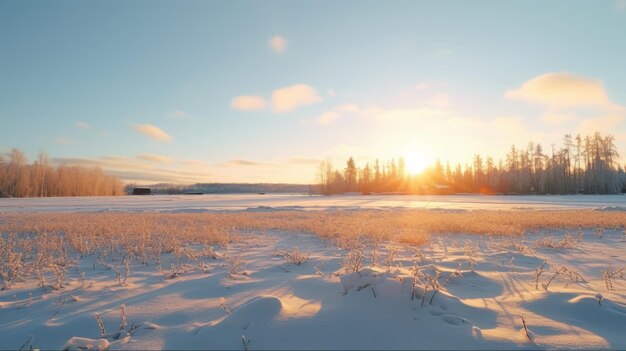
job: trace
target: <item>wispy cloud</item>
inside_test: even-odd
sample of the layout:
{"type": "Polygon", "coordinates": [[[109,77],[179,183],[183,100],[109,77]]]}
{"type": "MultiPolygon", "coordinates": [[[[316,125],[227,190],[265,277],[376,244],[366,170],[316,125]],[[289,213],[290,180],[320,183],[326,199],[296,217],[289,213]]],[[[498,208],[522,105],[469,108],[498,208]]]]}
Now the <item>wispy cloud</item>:
{"type": "Polygon", "coordinates": [[[161,129],[151,124],[136,124],[132,126],[136,131],[146,136],[147,136],[156,141],[163,142],[170,142],[174,139],[167,133],[161,129]]]}
{"type": "Polygon", "coordinates": [[[343,115],[352,113],[356,113],[361,111],[358,106],[354,104],[346,103],[339,105],[329,111],[326,111],[314,119],[319,124],[325,125],[333,122],[340,118],[343,115]]]}
{"type": "Polygon", "coordinates": [[[580,76],[570,73],[548,73],[529,80],[516,89],[508,90],[504,96],[510,99],[520,100],[542,106],[546,109],[545,113],[541,116],[540,121],[546,124],[561,124],[571,122],[577,122],[577,131],[582,134],[591,134],[596,131],[601,131],[607,133],[614,133],[615,128],[626,118],[626,108],[613,102],[609,98],[602,81],[598,79],[580,76]]]}
{"type": "Polygon", "coordinates": [[[259,111],[264,109],[266,104],[265,100],[259,96],[245,95],[247,96],[237,96],[231,100],[231,107],[238,110],[245,111],[259,111]]]}
{"type": "Polygon", "coordinates": [[[145,162],[139,158],[132,159],[120,156],[103,156],[96,158],[53,158],[51,162],[55,165],[78,165],[88,167],[100,167],[108,174],[120,177],[123,181],[127,181],[149,183],[161,182],[187,184],[206,181],[212,178],[208,168],[196,169],[193,171],[170,166],[169,168],[159,167],[155,167],[154,162],[145,162]]]}
{"type": "Polygon", "coordinates": [[[541,75],[523,83],[519,88],[509,90],[505,92],[505,97],[511,99],[520,100],[553,108],[566,108],[592,106],[606,106],[610,105],[610,101],[606,93],[602,81],[596,79],[579,76],[571,73],[563,72],[557,73],[549,73],[541,75]]]}
{"type": "Polygon", "coordinates": [[[615,4],[614,6],[616,10],[622,12],[626,12],[626,0],[615,0],[615,4]]]}
{"type": "Polygon", "coordinates": [[[274,90],[272,93],[271,103],[273,112],[280,113],[288,112],[296,109],[299,107],[313,104],[322,101],[322,98],[313,87],[305,84],[297,84],[292,86],[282,88],[274,90]]]}
{"type": "Polygon", "coordinates": [[[91,125],[83,121],[77,121],[76,123],[76,127],[80,129],[90,129],[91,127],[91,125]]]}
{"type": "Polygon", "coordinates": [[[282,36],[278,35],[271,38],[270,38],[268,42],[268,45],[275,53],[279,54],[283,53],[286,49],[288,40],[282,36]]]}
{"type": "Polygon", "coordinates": [[[275,164],[273,163],[257,161],[246,159],[232,159],[218,164],[217,166],[223,167],[244,166],[248,167],[267,166],[275,166],[275,164]]]}
{"type": "Polygon", "coordinates": [[[169,157],[161,155],[151,154],[140,154],[135,157],[138,159],[151,162],[160,163],[172,163],[173,159],[169,157]]]}
{"type": "Polygon", "coordinates": [[[611,113],[603,116],[587,118],[582,120],[578,128],[578,132],[584,135],[588,135],[592,134],[597,131],[611,134],[615,133],[616,127],[622,123],[625,118],[624,114],[611,113]]]}
{"type": "Polygon", "coordinates": [[[188,114],[185,112],[181,110],[175,110],[177,111],[173,111],[170,115],[171,118],[176,119],[182,119],[188,117],[188,114]]]}

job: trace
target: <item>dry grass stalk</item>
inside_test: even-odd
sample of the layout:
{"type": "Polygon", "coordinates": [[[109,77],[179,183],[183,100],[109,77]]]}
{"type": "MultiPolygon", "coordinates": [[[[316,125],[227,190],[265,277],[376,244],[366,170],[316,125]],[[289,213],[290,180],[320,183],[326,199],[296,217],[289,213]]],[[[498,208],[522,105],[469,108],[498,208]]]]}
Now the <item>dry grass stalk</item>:
{"type": "Polygon", "coordinates": [[[287,264],[293,264],[300,265],[309,260],[310,254],[302,252],[299,248],[293,248],[289,250],[280,250],[277,254],[283,258],[287,264]]]}
{"type": "Polygon", "coordinates": [[[618,278],[624,278],[624,268],[617,269],[613,269],[610,265],[607,269],[602,271],[605,284],[607,290],[613,290],[613,282],[618,278]]]}
{"type": "Polygon", "coordinates": [[[546,267],[547,262],[548,261],[544,260],[541,266],[536,269],[535,272],[535,289],[538,290],[539,282],[540,277],[544,271],[545,265],[546,267]]]}
{"type": "Polygon", "coordinates": [[[119,339],[122,335],[127,326],[127,322],[126,307],[123,303],[121,306],[121,314],[120,327],[119,327],[117,332],[113,338],[115,339],[119,339]]]}
{"type": "Polygon", "coordinates": [[[523,315],[521,317],[526,336],[530,342],[533,342],[533,339],[530,334],[529,330],[527,326],[527,324],[523,315]]]}
{"type": "Polygon", "coordinates": [[[559,276],[563,276],[566,278],[566,282],[565,287],[567,287],[570,283],[575,282],[586,282],[583,276],[579,273],[569,268],[562,266],[562,267],[554,271],[554,273],[547,283],[543,285],[544,289],[548,291],[549,286],[554,279],[559,276]]]}
{"type": "Polygon", "coordinates": [[[232,312],[228,306],[227,307],[225,299],[224,297],[220,297],[219,300],[220,307],[224,310],[225,310],[228,315],[231,315],[232,313],[232,312]]]}
{"type": "Polygon", "coordinates": [[[97,321],[101,334],[101,336],[103,336],[107,335],[105,326],[102,319],[101,318],[99,314],[95,314],[95,317],[97,321]]]}

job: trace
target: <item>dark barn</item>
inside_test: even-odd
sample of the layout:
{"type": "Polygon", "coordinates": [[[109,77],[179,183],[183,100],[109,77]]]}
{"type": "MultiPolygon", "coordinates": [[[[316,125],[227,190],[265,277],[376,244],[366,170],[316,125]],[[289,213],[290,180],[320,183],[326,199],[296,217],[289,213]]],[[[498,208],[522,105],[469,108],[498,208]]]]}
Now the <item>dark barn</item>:
{"type": "Polygon", "coordinates": [[[133,195],[151,195],[152,193],[150,188],[134,188],[132,194],[133,195]]]}

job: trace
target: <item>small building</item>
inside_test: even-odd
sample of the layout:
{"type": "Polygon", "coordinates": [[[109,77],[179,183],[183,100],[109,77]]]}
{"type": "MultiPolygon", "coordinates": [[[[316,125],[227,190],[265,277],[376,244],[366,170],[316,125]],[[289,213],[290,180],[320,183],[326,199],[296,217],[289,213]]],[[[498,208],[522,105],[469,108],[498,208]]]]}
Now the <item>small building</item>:
{"type": "Polygon", "coordinates": [[[151,189],[150,188],[136,187],[137,188],[133,188],[132,195],[152,195],[151,189]]]}

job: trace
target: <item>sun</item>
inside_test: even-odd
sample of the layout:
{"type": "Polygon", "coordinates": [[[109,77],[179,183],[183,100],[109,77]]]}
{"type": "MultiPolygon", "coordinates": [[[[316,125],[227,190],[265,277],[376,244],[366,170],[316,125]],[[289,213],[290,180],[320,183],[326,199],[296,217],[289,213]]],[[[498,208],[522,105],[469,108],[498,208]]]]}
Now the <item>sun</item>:
{"type": "Polygon", "coordinates": [[[414,152],[409,152],[404,154],[405,167],[407,172],[414,175],[421,173],[427,168],[427,163],[425,159],[419,154],[414,152]]]}

